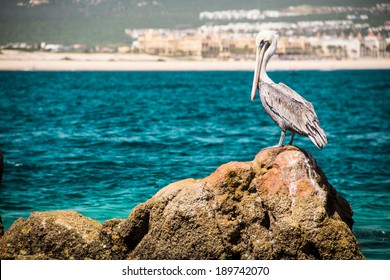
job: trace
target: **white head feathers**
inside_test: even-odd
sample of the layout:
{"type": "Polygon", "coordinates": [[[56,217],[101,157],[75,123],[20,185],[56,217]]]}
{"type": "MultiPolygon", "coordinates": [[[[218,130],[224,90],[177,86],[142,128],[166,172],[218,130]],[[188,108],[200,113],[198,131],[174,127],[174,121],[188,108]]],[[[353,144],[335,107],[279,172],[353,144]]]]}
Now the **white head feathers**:
{"type": "Polygon", "coordinates": [[[271,45],[274,41],[276,44],[279,38],[279,34],[275,31],[269,30],[263,30],[259,32],[256,38],[256,46],[259,46],[262,41],[268,41],[271,45]]]}

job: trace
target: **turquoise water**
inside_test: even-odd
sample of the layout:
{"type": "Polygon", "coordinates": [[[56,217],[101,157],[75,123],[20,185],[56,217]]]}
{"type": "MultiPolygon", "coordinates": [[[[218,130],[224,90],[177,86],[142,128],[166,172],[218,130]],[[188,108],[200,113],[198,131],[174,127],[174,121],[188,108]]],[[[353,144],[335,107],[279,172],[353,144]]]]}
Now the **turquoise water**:
{"type": "MultiPolygon", "coordinates": [[[[265,113],[259,101],[250,102],[252,72],[0,72],[0,149],[4,152],[5,168],[0,190],[0,212],[6,229],[19,217],[27,218],[32,211],[45,211],[57,209],[74,209],[85,215],[101,221],[115,217],[126,218],[134,206],[149,199],[160,189],[169,183],[189,177],[201,178],[209,174],[222,164],[231,161],[251,161],[260,149],[277,144],[280,133],[279,129],[265,113]]],[[[271,72],[270,76],[274,81],[286,83],[312,102],[329,139],[329,145],[320,151],[306,138],[297,135],[294,144],[312,153],[335,188],[349,201],[354,211],[354,230],[365,256],[370,259],[390,259],[390,178],[389,174],[390,134],[390,71],[285,71],[271,72]]]]}

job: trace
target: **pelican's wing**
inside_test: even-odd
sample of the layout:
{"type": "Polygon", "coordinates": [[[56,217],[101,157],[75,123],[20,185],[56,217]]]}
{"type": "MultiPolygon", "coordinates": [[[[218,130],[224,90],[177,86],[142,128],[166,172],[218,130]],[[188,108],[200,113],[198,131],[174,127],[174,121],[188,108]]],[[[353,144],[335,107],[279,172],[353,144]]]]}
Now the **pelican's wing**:
{"type": "Polygon", "coordinates": [[[290,96],[295,99],[301,102],[306,105],[308,109],[309,109],[315,114],[314,108],[312,104],[313,103],[311,103],[305,99],[300,95],[292,89],[283,83],[278,83],[280,84],[275,84],[275,86],[281,88],[279,89],[284,90],[289,93],[290,96]]]}
{"type": "Polygon", "coordinates": [[[299,132],[297,133],[306,134],[307,130],[305,126],[306,118],[301,109],[307,107],[301,99],[303,99],[294,91],[287,90],[278,84],[268,83],[263,85],[262,93],[264,104],[274,115],[279,126],[283,126],[287,128],[299,132]]]}
{"type": "Polygon", "coordinates": [[[266,83],[261,86],[265,87],[262,91],[263,97],[265,104],[287,128],[304,135],[308,135],[317,146],[321,147],[327,143],[327,141],[325,133],[320,126],[318,118],[314,110],[313,105],[289,87],[283,84],[266,83]]]}

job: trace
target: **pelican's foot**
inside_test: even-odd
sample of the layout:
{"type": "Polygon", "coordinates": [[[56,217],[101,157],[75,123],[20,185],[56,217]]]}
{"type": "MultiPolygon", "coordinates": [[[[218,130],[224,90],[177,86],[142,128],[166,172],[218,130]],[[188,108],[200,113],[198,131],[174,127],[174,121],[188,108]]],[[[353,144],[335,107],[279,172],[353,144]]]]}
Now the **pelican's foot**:
{"type": "Polygon", "coordinates": [[[289,141],[288,145],[291,145],[291,147],[295,136],[295,132],[292,132],[290,141],[289,141]]]}
{"type": "Polygon", "coordinates": [[[264,148],[259,151],[262,151],[267,149],[276,148],[280,148],[285,146],[283,145],[274,145],[276,146],[272,146],[264,148]]]}

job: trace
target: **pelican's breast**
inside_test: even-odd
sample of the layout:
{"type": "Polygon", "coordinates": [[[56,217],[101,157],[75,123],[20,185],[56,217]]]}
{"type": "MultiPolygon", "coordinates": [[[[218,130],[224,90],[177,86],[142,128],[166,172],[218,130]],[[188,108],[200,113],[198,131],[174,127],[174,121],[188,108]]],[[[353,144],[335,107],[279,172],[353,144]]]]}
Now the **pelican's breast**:
{"type": "Polygon", "coordinates": [[[276,107],[280,107],[275,103],[279,102],[278,98],[275,98],[275,96],[273,96],[273,89],[271,88],[269,83],[265,83],[261,81],[260,81],[259,85],[259,89],[260,99],[263,107],[267,113],[276,123],[280,128],[284,130],[287,129],[286,124],[286,123],[283,119],[274,109],[276,107]]]}

